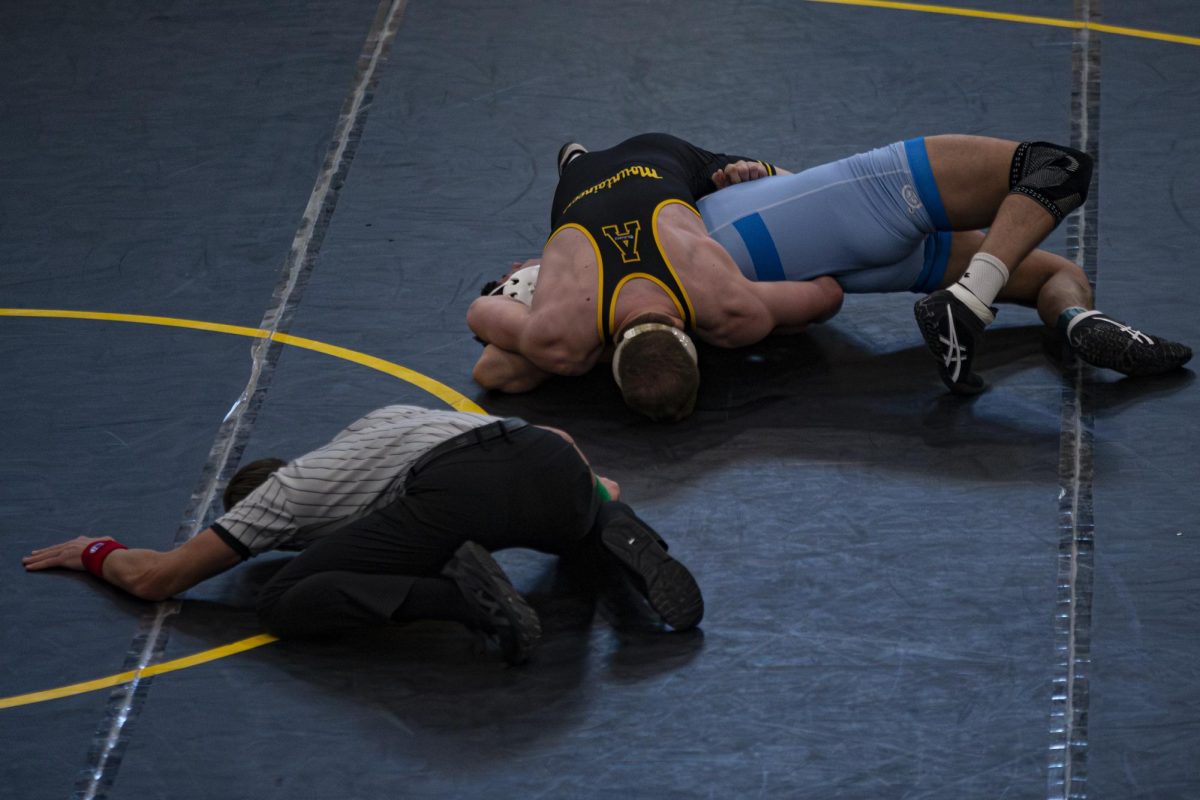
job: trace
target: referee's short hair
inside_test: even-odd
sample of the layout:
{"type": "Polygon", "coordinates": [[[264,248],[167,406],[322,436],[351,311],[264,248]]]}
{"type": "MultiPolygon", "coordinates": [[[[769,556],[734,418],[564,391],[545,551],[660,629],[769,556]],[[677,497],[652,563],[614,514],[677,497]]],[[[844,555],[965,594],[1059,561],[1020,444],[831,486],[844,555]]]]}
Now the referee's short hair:
{"type": "Polygon", "coordinates": [[[286,461],[276,458],[264,458],[252,462],[240,468],[230,480],[223,493],[223,504],[226,511],[230,510],[238,503],[250,494],[278,469],[286,465],[286,461]]]}

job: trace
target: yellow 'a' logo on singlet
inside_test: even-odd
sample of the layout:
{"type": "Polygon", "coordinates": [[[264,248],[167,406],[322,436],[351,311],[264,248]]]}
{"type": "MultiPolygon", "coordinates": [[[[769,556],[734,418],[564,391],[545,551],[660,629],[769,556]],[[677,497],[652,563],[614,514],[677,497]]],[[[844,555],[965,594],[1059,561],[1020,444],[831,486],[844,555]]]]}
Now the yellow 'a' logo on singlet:
{"type": "Polygon", "coordinates": [[[620,226],[614,225],[602,226],[602,233],[617,247],[620,252],[623,263],[631,263],[640,261],[640,256],[638,252],[638,234],[640,230],[640,223],[636,220],[631,220],[620,226]]]}

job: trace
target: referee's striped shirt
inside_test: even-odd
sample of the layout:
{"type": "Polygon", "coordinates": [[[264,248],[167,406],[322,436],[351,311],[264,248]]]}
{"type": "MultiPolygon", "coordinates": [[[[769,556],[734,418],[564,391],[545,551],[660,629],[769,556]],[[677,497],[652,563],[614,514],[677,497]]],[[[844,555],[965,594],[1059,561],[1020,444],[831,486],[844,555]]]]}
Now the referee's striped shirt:
{"type": "Polygon", "coordinates": [[[447,439],[499,419],[488,415],[427,409],[413,406],[395,405],[378,409],[351,424],[327,445],[289,462],[211,526],[218,535],[245,559],[271,549],[301,550],[318,537],[332,532],[401,496],[409,469],[421,455],[447,439]]]}

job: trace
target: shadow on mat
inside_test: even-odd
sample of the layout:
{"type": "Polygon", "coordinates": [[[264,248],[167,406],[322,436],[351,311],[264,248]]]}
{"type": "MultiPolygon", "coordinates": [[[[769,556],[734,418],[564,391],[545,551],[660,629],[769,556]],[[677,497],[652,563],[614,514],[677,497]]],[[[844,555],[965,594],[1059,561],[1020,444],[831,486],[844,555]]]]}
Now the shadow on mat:
{"type": "MultiPolygon", "coordinates": [[[[279,642],[237,655],[243,669],[277,671],[303,686],[306,705],[317,693],[345,706],[347,718],[386,716],[400,729],[474,738],[503,730],[508,747],[537,746],[536,741],[554,737],[556,727],[572,728],[580,717],[591,717],[603,684],[646,682],[684,666],[702,651],[702,632],[667,633],[651,620],[630,587],[608,586],[597,595],[553,558],[539,559],[540,571],[533,575],[519,563],[512,577],[543,620],[543,641],[530,664],[507,668],[493,646],[484,646],[482,637],[455,623],[426,622],[358,631],[325,640],[279,642]],[[554,715],[538,714],[538,709],[554,707],[554,715]],[[597,614],[609,625],[593,625],[597,614]]],[[[255,589],[287,559],[275,559],[280,563],[255,569],[253,563],[238,569],[230,594],[240,605],[230,605],[228,598],[187,600],[170,625],[180,638],[198,639],[213,648],[261,632],[253,609],[255,589]]],[[[434,750],[423,754],[426,759],[453,761],[462,754],[434,750]]]]}
{"type": "MultiPolygon", "coordinates": [[[[1061,385],[1058,369],[1042,354],[1042,325],[1000,328],[991,332],[977,367],[996,388],[975,398],[949,394],[937,376],[933,358],[923,346],[881,353],[837,327],[823,327],[799,336],[774,337],[738,350],[701,347],[703,377],[696,414],[677,424],[658,424],[642,418],[625,407],[609,374],[603,367],[579,378],[555,380],[525,396],[488,395],[482,402],[491,414],[521,416],[534,423],[561,427],[574,435],[593,462],[618,476],[661,471],[662,464],[680,465],[691,481],[702,481],[717,452],[722,467],[743,460],[754,462],[879,463],[907,473],[957,475],[961,466],[951,459],[911,461],[895,458],[895,451],[879,448],[886,438],[903,452],[937,449],[981,448],[1014,456],[994,459],[993,473],[997,480],[1020,479],[1033,451],[1056,447],[1060,431],[1058,408],[1061,385]]],[[[656,494],[671,492],[669,479],[656,482],[656,494]]]]}

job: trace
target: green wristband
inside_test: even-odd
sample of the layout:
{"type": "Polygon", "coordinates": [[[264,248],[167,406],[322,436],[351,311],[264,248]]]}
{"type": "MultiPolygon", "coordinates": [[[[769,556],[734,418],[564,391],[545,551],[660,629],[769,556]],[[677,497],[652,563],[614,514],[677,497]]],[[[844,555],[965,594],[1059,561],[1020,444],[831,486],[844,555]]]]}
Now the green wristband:
{"type": "Polygon", "coordinates": [[[608,502],[612,501],[611,495],[599,478],[599,476],[596,476],[595,481],[595,490],[602,502],[608,502]]]}

